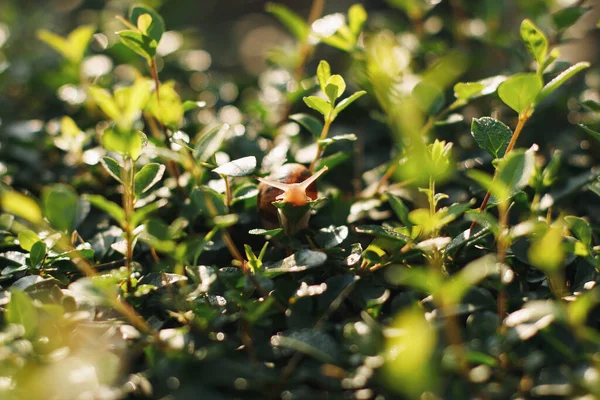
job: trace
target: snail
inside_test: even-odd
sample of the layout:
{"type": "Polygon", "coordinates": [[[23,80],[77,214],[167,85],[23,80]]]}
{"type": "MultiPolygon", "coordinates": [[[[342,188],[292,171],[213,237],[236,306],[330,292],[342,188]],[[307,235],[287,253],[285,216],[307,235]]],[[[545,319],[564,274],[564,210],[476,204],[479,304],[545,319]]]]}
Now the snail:
{"type": "Polygon", "coordinates": [[[311,201],[316,200],[318,196],[316,183],[316,179],[322,175],[327,170],[326,166],[312,176],[310,172],[304,165],[292,163],[284,165],[266,178],[257,178],[260,181],[259,188],[258,201],[259,213],[264,226],[268,228],[274,228],[280,224],[289,233],[307,228],[309,213],[308,209],[305,217],[300,221],[290,230],[288,225],[286,216],[282,214],[282,210],[276,207],[271,203],[279,201],[287,203],[295,207],[304,207],[311,201]]]}

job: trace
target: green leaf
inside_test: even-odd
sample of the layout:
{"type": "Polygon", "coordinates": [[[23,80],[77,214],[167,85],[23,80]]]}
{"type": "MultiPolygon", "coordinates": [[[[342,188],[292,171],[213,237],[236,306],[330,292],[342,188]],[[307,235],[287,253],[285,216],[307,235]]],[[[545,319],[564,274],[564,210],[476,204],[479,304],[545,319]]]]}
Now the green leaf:
{"type": "Polygon", "coordinates": [[[120,224],[124,223],[125,219],[125,213],[123,209],[116,203],[110,201],[100,195],[85,195],[84,198],[88,201],[94,206],[107,213],[120,224]]]}
{"type": "Polygon", "coordinates": [[[350,96],[344,99],[337,104],[334,110],[334,117],[336,116],[347,107],[359,98],[366,94],[366,91],[360,91],[356,92],[350,96]]]}
{"type": "Polygon", "coordinates": [[[253,229],[248,232],[250,235],[267,236],[275,236],[282,232],[284,230],[281,228],[276,228],[274,229],[269,230],[261,229],[253,229]]]}
{"type": "Polygon", "coordinates": [[[321,60],[317,68],[317,77],[319,85],[324,94],[326,91],[327,82],[331,76],[330,66],[327,61],[323,60],[321,60]]]}
{"type": "Polygon", "coordinates": [[[47,247],[45,243],[41,241],[37,241],[32,247],[30,251],[30,262],[33,267],[37,267],[45,258],[47,253],[47,247]]]}
{"type": "Polygon", "coordinates": [[[264,271],[267,276],[274,276],[282,273],[301,272],[311,268],[314,268],[324,264],[327,259],[327,255],[322,252],[302,249],[294,254],[282,260],[264,266],[264,271]]]}
{"type": "Polygon", "coordinates": [[[131,30],[126,30],[118,32],[118,34],[120,37],[123,44],[132,50],[139,55],[143,57],[150,63],[152,58],[156,55],[156,50],[158,45],[156,40],[139,32],[131,30]]]}
{"type": "Polygon", "coordinates": [[[315,240],[321,248],[327,249],[335,247],[339,245],[348,237],[349,231],[348,227],[344,225],[340,226],[331,225],[325,228],[321,228],[315,237],[315,240]]]}
{"type": "Polygon", "coordinates": [[[510,196],[514,195],[529,183],[530,179],[534,172],[535,164],[534,152],[530,151],[526,151],[522,149],[518,149],[511,152],[507,155],[498,163],[497,170],[497,181],[504,183],[510,192],[510,196]]]}
{"type": "Polygon", "coordinates": [[[147,191],[158,182],[159,182],[163,175],[165,171],[165,165],[156,163],[150,163],[145,165],[142,169],[135,174],[134,181],[134,193],[136,197],[138,197],[147,191]]]}
{"type": "Polygon", "coordinates": [[[532,73],[520,73],[512,76],[498,86],[498,94],[502,101],[519,114],[523,113],[534,101],[542,89],[543,83],[539,75],[532,73]]]}
{"type": "Polygon", "coordinates": [[[165,26],[163,18],[154,10],[152,8],[142,5],[137,5],[132,8],[130,14],[130,20],[134,25],[139,27],[139,18],[144,15],[149,15],[151,18],[151,23],[147,26],[146,33],[148,36],[158,43],[160,40],[165,30],[165,26]]]}
{"type": "Polygon", "coordinates": [[[25,332],[25,337],[32,338],[38,326],[38,315],[37,310],[33,303],[32,299],[24,292],[20,290],[13,290],[11,292],[11,298],[10,302],[6,308],[5,319],[8,324],[17,324],[23,326],[25,332]]]}
{"type": "Polygon", "coordinates": [[[521,25],[520,31],[521,37],[527,49],[532,55],[539,65],[542,65],[546,57],[548,50],[548,40],[542,31],[536,26],[529,19],[525,19],[521,25]]]}
{"type": "Polygon", "coordinates": [[[580,126],[581,128],[595,139],[599,141],[600,141],[600,132],[594,130],[582,124],[578,124],[579,128],[580,126]]]}
{"type": "Polygon", "coordinates": [[[332,104],[342,95],[346,88],[346,84],[344,80],[341,76],[336,74],[329,77],[326,82],[325,87],[325,92],[329,99],[332,104]]]}
{"type": "Polygon", "coordinates": [[[121,118],[121,112],[115,101],[110,93],[106,90],[102,88],[95,86],[90,86],[88,89],[88,93],[90,94],[94,101],[103,112],[111,119],[117,121],[121,118]]]}
{"type": "Polygon", "coordinates": [[[18,236],[19,244],[21,248],[27,251],[30,251],[33,245],[40,240],[39,236],[34,232],[26,229],[20,232],[19,232],[18,236]]]}
{"type": "Polygon", "coordinates": [[[552,14],[552,21],[557,31],[563,31],[575,24],[579,19],[582,16],[592,8],[590,7],[585,7],[573,6],[571,7],[567,7],[556,12],[552,14]]]}
{"type": "Polygon", "coordinates": [[[592,229],[590,225],[587,221],[582,218],[577,217],[573,216],[567,216],[564,218],[568,225],[570,230],[573,232],[574,236],[578,239],[588,247],[590,247],[592,242],[592,229]]]}
{"type": "Polygon", "coordinates": [[[205,162],[207,161],[219,150],[229,131],[229,125],[224,124],[212,127],[200,133],[200,138],[194,148],[194,156],[198,161],[205,162]]]}
{"type": "Polygon", "coordinates": [[[326,100],[320,97],[316,96],[310,96],[306,97],[303,97],[303,100],[307,106],[319,112],[324,116],[328,115],[332,108],[331,104],[326,100]]]}
{"type": "Polygon", "coordinates": [[[342,135],[338,135],[321,140],[316,141],[321,145],[325,147],[337,142],[348,141],[356,141],[357,139],[356,135],[352,134],[346,134],[342,135]]]}
{"type": "Polygon", "coordinates": [[[476,82],[459,82],[454,87],[454,94],[457,99],[462,100],[469,100],[473,99],[496,92],[499,85],[508,78],[502,75],[495,76],[483,79],[476,82]]]}
{"type": "Polygon", "coordinates": [[[110,176],[120,183],[123,183],[121,179],[121,167],[117,161],[113,158],[105,156],[100,159],[100,163],[104,168],[110,176]]]}
{"type": "Polygon", "coordinates": [[[386,192],[387,198],[388,196],[388,201],[393,210],[402,223],[407,227],[411,228],[412,224],[409,219],[409,209],[404,203],[401,198],[395,195],[390,192],[386,192]]]}
{"type": "Polygon", "coordinates": [[[295,114],[290,116],[289,118],[299,124],[305,128],[311,133],[312,133],[314,137],[320,137],[321,133],[323,129],[323,124],[318,120],[314,117],[310,115],[301,113],[299,114],[295,114]]]}
{"type": "Polygon", "coordinates": [[[361,4],[355,4],[350,7],[348,14],[348,22],[349,28],[352,33],[357,38],[362,29],[364,24],[367,20],[367,13],[364,8],[361,4]]]}
{"type": "Polygon", "coordinates": [[[590,110],[596,113],[600,113],[600,103],[593,100],[584,100],[586,101],[582,101],[581,104],[590,110]]]}
{"type": "Polygon", "coordinates": [[[552,80],[545,85],[541,90],[535,99],[534,106],[540,103],[551,94],[561,86],[569,79],[575,75],[579,72],[590,67],[590,63],[586,62],[580,62],[565,70],[552,80]]]}
{"type": "Polygon", "coordinates": [[[454,85],[454,94],[457,99],[467,100],[473,97],[477,94],[481,92],[485,87],[485,85],[481,83],[477,82],[468,82],[464,83],[460,82],[454,85]]]}
{"type": "Polygon", "coordinates": [[[43,189],[42,196],[42,203],[45,216],[53,227],[61,231],[71,232],[74,228],[77,217],[79,200],[78,195],[72,187],[62,184],[55,184],[43,189]]]}
{"type": "Polygon", "coordinates": [[[175,81],[171,81],[161,85],[159,90],[160,96],[160,103],[156,96],[152,96],[149,101],[148,108],[157,119],[164,125],[171,128],[173,130],[177,130],[184,115],[185,109],[180,97],[175,88],[175,81]]]}
{"type": "Polygon", "coordinates": [[[233,177],[238,177],[245,176],[249,175],[253,173],[256,167],[256,157],[252,156],[248,156],[228,162],[212,170],[214,172],[218,174],[233,177]]]}
{"type": "Polygon", "coordinates": [[[510,195],[510,191],[508,187],[502,181],[493,179],[491,176],[481,171],[471,169],[466,172],[467,176],[471,179],[475,181],[481,186],[488,191],[497,199],[503,200],[508,199],[510,195]]]}
{"type": "Polygon", "coordinates": [[[0,194],[0,204],[4,212],[5,212],[24,219],[34,224],[39,224],[42,220],[42,213],[40,208],[34,200],[26,196],[14,191],[8,191],[0,194]]]}
{"type": "Polygon", "coordinates": [[[93,35],[96,28],[90,25],[83,25],[74,30],[65,38],[55,34],[47,30],[42,29],[37,32],[37,37],[50,46],[71,62],[76,64],[81,62],[83,58],[89,42],[93,35]]]}
{"type": "Polygon", "coordinates": [[[265,10],[275,16],[294,36],[299,41],[303,41],[307,39],[309,34],[309,28],[304,19],[287,7],[281,4],[272,3],[268,3],[265,10]]]}
{"type": "Polygon", "coordinates": [[[551,272],[555,271],[561,267],[565,258],[565,251],[563,247],[563,236],[562,229],[558,227],[550,227],[545,234],[531,245],[528,251],[528,257],[532,265],[544,271],[551,272]]]}
{"type": "Polygon", "coordinates": [[[471,129],[471,133],[480,148],[487,150],[495,159],[503,156],[513,133],[508,126],[493,118],[489,117],[483,117],[478,119],[473,118],[471,129]]]}
{"type": "Polygon", "coordinates": [[[408,236],[404,235],[384,226],[374,225],[363,225],[355,228],[355,231],[358,233],[366,234],[380,238],[390,239],[394,241],[402,242],[402,244],[412,242],[412,239],[408,236]]]}
{"type": "Polygon", "coordinates": [[[445,102],[444,92],[438,86],[427,81],[423,80],[415,86],[412,92],[412,96],[419,108],[425,113],[429,115],[435,115],[441,110],[445,102]]]}
{"type": "Polygon", "coordinates": [[[160,208],[161,208],[168,204],[168,199],[160,199],[162,200],[155,201],[143,207],[136,209],[131,219],[130,223],[135,227],[140,223],[146,219],[149,215],[160,208]]]}
{"type": "Polygon", "coordinates": [[[107,128],[102,135],[102,145],[107,150],[116,152],[126,156],[130,156],[134,160],[138,159],[147,140],[145,135],[140,131],[128,131],[120,132],[112,128],[107,128]]]}

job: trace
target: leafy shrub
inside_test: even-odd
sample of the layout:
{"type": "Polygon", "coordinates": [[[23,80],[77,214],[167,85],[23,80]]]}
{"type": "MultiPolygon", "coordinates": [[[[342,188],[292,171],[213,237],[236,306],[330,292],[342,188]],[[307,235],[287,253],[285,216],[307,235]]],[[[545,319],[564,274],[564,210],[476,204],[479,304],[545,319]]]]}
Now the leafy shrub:
{"type": "MultiPolygon", "coordinates": [[[[321,16],[324,1],[314,0],[308,20],[280,3],[267,4],[266,11],[294,37],[293,45],[270,49],[267,69],[250,85],[241,72],[233,82],[214,80],[165,48],[182,34],[167,29],[171,23],[147,5],[132,5],[107,48],[107,28],[83,24],[64,36],[42,28],[36,37],[61,57],[53,70],[32,78],[41,94],[0,95],[0,104],[31,96],[31,109],[15,113],[2,128],[2,153],[0,281],[0,391],[5,399],[136,398],[483,398],[575,397],[592,399],[599,395],[597,355],[600,252],[596,240],[599,175],[591,141],[600,140],[598,88],[584,88],[598,78],[588,62],[566,63],[559,53],[569,31],[590,10],[581,1],[562,9],[551,1],[519,4],[531,19],[523,19],[520,28],[500,19],[499,2],[441,2],[389,0],[383,11],[354,4],[346,12],[321,16]],[[314,55],[328,50],[332,64],[314,55]],[[29,111],[44,120],[24,120],[29,111]]],[[[5,75],[24,67],[10,64],[13,51],[8,40],[6,68],[0,62],[0,87],[10,87],[5,75]]],[[[166,1],[160,11],[178,7],[166,1]]],[[[0,28],[7,38],[13,25],[0,28]]],[[[6,10],[19,10],[11,1],[6,10]]]]}

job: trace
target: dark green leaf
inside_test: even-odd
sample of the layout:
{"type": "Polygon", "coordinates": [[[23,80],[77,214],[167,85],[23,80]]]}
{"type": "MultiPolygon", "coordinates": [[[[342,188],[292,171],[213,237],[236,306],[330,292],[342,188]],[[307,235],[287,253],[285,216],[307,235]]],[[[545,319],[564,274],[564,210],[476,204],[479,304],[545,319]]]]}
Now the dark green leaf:
{"type": "Polygon", "coordinates": [[[79,199],[77,194],[73,188],[67,185],[61,184],[56,184],[44,189],[42,193],[42,203],[45,216],[51,224],[57,230],[70,232],[74,229],[78,213],[79,199]]]}
{"type": "Polygon", "coordinates": [[[483,149],[487,150],[495,159],[503,156],[505,152],[512,135],[510,128],[501,122],[491,117],[483,117],[478,119],[473,119],[471,129],[471,133],[478,145],[483,149]]]}
{"type": "Polygon", "coordinates": [[[311,133],[312,133],[314,137],[320,137],[321,133],[323,129],[323,124],[318,120],[312,116],[305,114],[295,114],[290,116],[290,119],[296,122],[305,128],[311,133]]]}
{"type": "Polygon", "coordinates": [[[40,241],[37,241],[32,247],[30,253],[30,262],[33,267],[37,266],[43,261],[46,256],[47,252],[47,247],[45,243],[40,241]]]}
{"type": "Polygon", "coordinates": [[[135,174],[134,181],[134,193],[136,197],[138,197],[147,191],[158,182],[161,180],[165,170],[166,169],[164,165],[156,163],[150,163],[145,165],[142,169],[135,174]]]}
{"type": "Polygon", "coordinates": [[[565,30],[575,24],[579,19],[582,16],[592,8],[590,7],[573,6],[564,8],[552,14],[552,21],[557,31],[561,31],[565,30]]]}
{"type": "Polygon", "coordinates": [[[101,166],[102,165],[108,173],[108,174],[120,183],[122,183],[121,176],[121,167],[118,162],[114,159],[107,156],[105,156],[100,159],[101,166]]]}
{"type": "Polygon", "coordinates": [[[157,41],[149,36],[143,35],[142,33],[131,30],[126,30],[118,32],[119,35],[123,44],[132,50],[139,55],[143,57],[150,63],[152,58],[155,56],[157,47],[157,41]]]}
{"type": "Polygon", "coordinates": [[[165,31],[165,24],[163,19],[156,11],[149,7],[142,5],[137,5],[132,8],[130,14],[130,20],[134,25],[138,26],[138,18],[143,15],[146,14],[150,15],[152,19],[151,23],[145,33],[157,43],[159,42],[162,36],[165,31]]]}

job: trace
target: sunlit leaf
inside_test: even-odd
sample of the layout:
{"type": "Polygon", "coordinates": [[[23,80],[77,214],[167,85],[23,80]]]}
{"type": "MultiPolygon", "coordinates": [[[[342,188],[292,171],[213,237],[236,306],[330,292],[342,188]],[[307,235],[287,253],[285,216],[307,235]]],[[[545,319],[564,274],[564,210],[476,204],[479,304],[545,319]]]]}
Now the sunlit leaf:
{"type": "Polygon", "coordinates": [[[0,201],[3,211],[24,219],[34,224],[39,224],[42,220],[42,213],[40,208],[34,200],[26,196],[14,191],[7,191],[0,194],[0,201]]]}
{"type": "Polygon", "coordinates": [[[252,174],[256,168],[256,157],[252,156],[248,156],[235,160],[229,162],[222,165],[217,168],[213,169],[212,171],[218,174],[227,176],[236,177],[246,176],[252,174]]]}
{"type": "Polygon", "coordinates": [[[521,115],[534,101],[542,89],[543,83],[539,75],[531,73],[520,73],[512,76],[498,86],[498,94],[504,103],[521,115]]]}
{"type": "Polygon", "coordinates": [[[529,19],[525,19],[521,25],[520,31],[521,37],[527,49],[538,63],[538,64],[542,65],[545,59],[548,51],[548,40],[542,31],[536,26],[529,19]]]}
{"type": "Polygon", "coordinates": [[[303,100],[307,106],[319,112],[324,116],[328,115],[332,108],[331,104],[326,100],[320,97],[316,96],[309,96],[303,98],[303,100]]]}
{"type": "Polygon", "coordinates": [[[166,168],[165,165],[156,163],[150,163],[143,166],[141,170],[136,173],[134,179],[134,193],[136,197],[138,197],[147,191],[158,182],[161,180],[163,175],[166,168]]]}
{"type": "Polygon", "coordinates": [[[561,73],[551,81],[544,86],[539,93],[535,99],[535,105],[539,104],[561,86],[568,80],[579,72],[590,67],[590,63],[586,62],[579,62],[561,73]]]}
{"type": "Polygon", "coordinates": [[[302,41],[308,38],[309,28],[305,20],[286,6],[282,4],[274,3],[268,3],[266,7],[266,11],[274,15],[294,36],[297,40],[302,41]]]}

